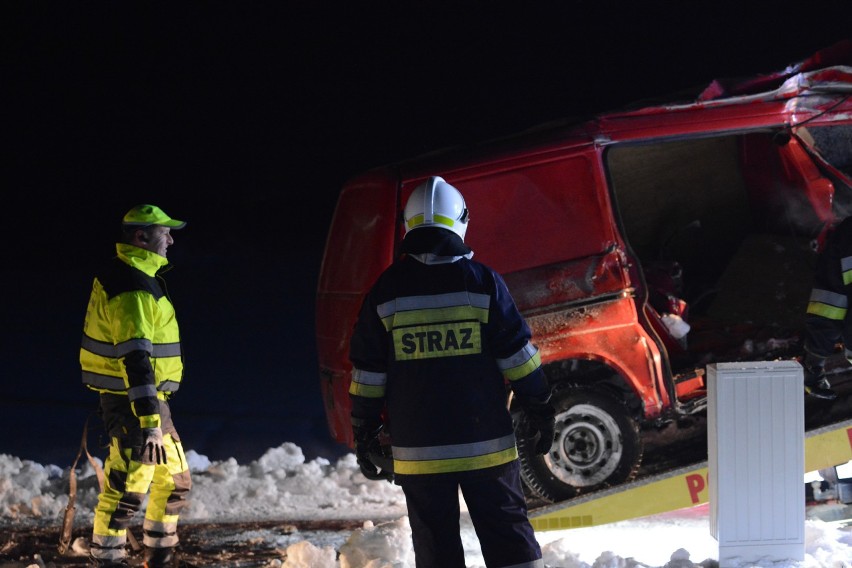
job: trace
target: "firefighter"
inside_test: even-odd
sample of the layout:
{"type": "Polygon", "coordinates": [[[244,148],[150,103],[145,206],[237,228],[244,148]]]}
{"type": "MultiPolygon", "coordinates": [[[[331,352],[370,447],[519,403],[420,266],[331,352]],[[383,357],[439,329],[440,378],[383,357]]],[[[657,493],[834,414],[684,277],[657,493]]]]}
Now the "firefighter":
{"type": "Polygon", "coordinates": [[[812,396],[829,400],[836,399],[836,394],[826,377],[825,366],[827,357],[833,353],[838,342],[843,344],[846,358],[852,362],[852,314],[849,309],[852,296],[852,217],[847,217],[834,230],[827,240],[824,248],[818,257],[814,277],[814,285],[807,308],[805,340],[804,344],[805,354],[803,361],[805,392],[812,396]]]}
{"type": "Polygon", "coordinates": [[[122,219],[122,241],[116,244],[117,255],[96,273],[86,313],[80,358],[83,385],[99,393],[101,415],[110,440],[108,456],[104,464],[105,479],[95,510],[90,556],[90,566],[128,566],[126,547],[128,526],[148,494],[148,503],[143,523],[143,544],[145,548],[145,566],[151,568],[177,565],[177,523],[191,487],[191,478],[183,448],[172,420],[168,399],[181,385],[183,366],[178,323],[161,274],[168,268],[167,249],[174,242],[172,231],[184,228],[185,222],[171,218],[156,206],[144,204],[132,207],[122,219]]]}
{"type": "Polygon", "coordinates": [[[364,475],[373,480],[382,474],[370,455],[383,428],[391,435],[394,480],[405,493],[417,568],[460,568],[466,565],[459,531],[460,489],[478,536],[486,567],[543,567],[542,554],[529,521],[521,481],[513,423],[507,404],[508,387],[525,412],[525,420],[541,454],[548,451],[554,438],[554,412],[537,348],[530,342],[531,332],[518,310],[500,274],[472,259],[473,252],[464,242],[469,216],[462,194],[443,179],[435,175],[415,188],[404,208],[404,236],[400,256],[378,279],[363,301],[350,344],[352,420],[357,460],[364,475]]]}

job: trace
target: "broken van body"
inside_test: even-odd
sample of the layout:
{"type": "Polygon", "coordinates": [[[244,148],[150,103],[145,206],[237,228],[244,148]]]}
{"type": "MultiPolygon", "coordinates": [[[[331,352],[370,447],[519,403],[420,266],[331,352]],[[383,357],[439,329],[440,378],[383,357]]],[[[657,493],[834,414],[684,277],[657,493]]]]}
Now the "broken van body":
{"type": "Polygon", "coordinates": [[[557,415],[557,437],[548,455],[537,457],[516,413],[522,476],[532,495],[552,502],[633,479],[642,463],[645,433],[706,411],[705,365],[716,362],[794,359],[801,355],[802,333],[816,251],[835,222],[849,214],[852,200],[852,51],[845,41],[781,72],[738,81],[714,81],[695,98],[605,113],[583,122],[549,125],[476,146],[446,150],[368,171],[350,179],[342,188],[328,234],[317,291],[316,318],[320,384],[332,438],[351,446],[348,343],[362,299],[381,272],[396,258],[403,235],[400,213],[410,192],[429,175],[440,175],[461,191],[472,214],[467,240],[477,259],[501,273],[531,329],[552,389],[557,415]]]}

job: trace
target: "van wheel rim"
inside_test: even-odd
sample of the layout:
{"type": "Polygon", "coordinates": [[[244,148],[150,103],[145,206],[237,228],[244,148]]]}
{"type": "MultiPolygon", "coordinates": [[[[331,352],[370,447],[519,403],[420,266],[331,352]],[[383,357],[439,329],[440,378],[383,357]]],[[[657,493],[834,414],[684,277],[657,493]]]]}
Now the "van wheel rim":
{"type": "Polygon", "coordinates": [[[551,450],[545,458],[548,468],[560,481],[575,487],[585,487],[599,484],[606,480],[617,468],[622,458],[623,448],[620,430],[614,418],[597,406],[582,404],[578,404],[561,413],[556,416],[556,438],[551,450]]]}

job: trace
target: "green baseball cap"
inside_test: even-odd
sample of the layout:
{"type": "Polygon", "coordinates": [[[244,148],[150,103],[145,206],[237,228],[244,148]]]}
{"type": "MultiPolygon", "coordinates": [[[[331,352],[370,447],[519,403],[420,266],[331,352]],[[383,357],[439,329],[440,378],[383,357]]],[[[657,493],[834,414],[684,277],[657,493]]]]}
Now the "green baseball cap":
{"type": "Polygon", "coordinates": [[[122,222],[125,227],[144,227],[152,225],[160,225],[176,229],[182,229],[186,224],[185,222],[171,218],[157,206],[146,204],[141,204],[135,206],[126,213],[122,222]]]}

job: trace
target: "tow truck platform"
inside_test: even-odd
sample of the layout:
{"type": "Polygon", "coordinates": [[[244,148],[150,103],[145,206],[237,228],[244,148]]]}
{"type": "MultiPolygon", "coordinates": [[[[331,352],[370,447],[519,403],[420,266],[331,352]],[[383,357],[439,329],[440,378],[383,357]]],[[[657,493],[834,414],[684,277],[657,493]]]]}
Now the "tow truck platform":
{"type": "MultiPolygon", "coordinates": [[[[531,507],[529,515],[533,528],[538,531],[561,530],[594,526],[642,517],[700,505],[708,502],[708,463],[706,459],[686,466],[643,476],[631,482],[549,505],[531,507]]],[[[805,470],[803,474],[803,500],[804,496],[804,474],[837,466],[852,460],[852,418],[808,429],[805,434],[805,470]]]]}

